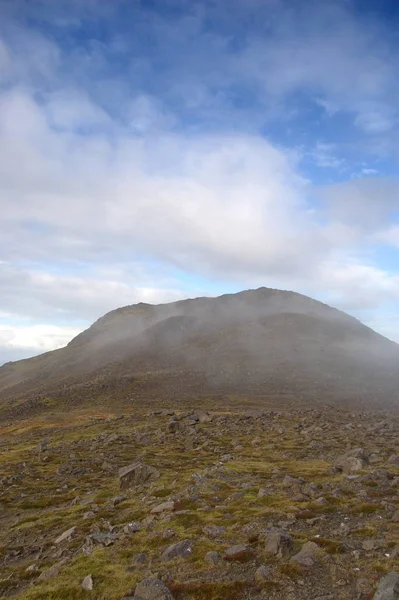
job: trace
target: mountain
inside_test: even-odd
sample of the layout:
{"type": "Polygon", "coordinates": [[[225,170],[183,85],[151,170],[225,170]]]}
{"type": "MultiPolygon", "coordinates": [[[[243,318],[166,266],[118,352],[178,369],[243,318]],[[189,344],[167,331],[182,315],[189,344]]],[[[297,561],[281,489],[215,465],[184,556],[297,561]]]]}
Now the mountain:
{"type": "Polygon", "coordinates": [[[200,398],[215,395],[249,396],[283,402],[362,404],[372,408],[399,408],[399,346],[373,331],[354,318],[325,304],[296,293],[265,288],[211,298],[196,298],[156,306],[142,303],[117,309],[105,315],[76,337],[65,348],[22,361],[8,363],[0,368],[0,406],[12,407],[49,397],[76,403],[96,398],[140,401],[184,397],[200,398]]]}

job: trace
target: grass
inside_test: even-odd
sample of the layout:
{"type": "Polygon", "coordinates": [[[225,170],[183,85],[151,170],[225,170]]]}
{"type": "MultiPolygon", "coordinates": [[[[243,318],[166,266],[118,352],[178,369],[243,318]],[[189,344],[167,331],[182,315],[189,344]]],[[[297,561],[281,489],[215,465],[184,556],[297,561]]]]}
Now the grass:
{"type": "MultiPolygon", "coordinates": [[[[342,489],[342,476],[328,471],[329,462],[309,455],[306,441],[298,436],[293,415],[279,417],[283,434],[271,427],[264,432],[258,423],[227,432],[211,423],[200,424],[206,442],[187,447],[179,436],[167,436],[164,443],[158,438],[157,430],[164,431],[168,417],[145,418],[144,412],[135,411],[131,419],[113,420],[118,414],[100,406],[60,413],[50,398],[49,412],[24,422],[0,427],[0,466],[7,476],[24,471],[25,478],[14,485],[0,488],[0,501],[6,515],[5,525],[0,528],[0,546],[3,558],[10,549],[22,548],[22,555],[6,559],[0,569],[0,579],[12,578],[4,582],[4,592],[25,600],[119,600],[135,587],[148,569],[132,567],[135,554],[146,552],[152,572],[169,577],[169,585],[176,600],[238,600],[263,589],[265,595],[278,593],[278,584],[285,585],[288,579],[294,583],[304,575],[300,565],[267,557],[256,527],[278,526],[292,512],[296,517],[290,531],[294,541],[294,553],[306,542],[313,539],[324,551],[322,556],[333,555],[336,561],[347,551],[346,539],[336,539],[326,524],[337,515],[350,514],[358,526],[350,535],[361,544],[360,538],[378,535],[381,530],[375,513],[381,510],[381,502],[359,501],[350,485],[342,489]],[[206,552],[215,551],[223,555],[226,548],[237,543],[252,543],[258,563],[267,563],[273,573],[271,580],[256,588],[253,576],[229,580],[231,570],[250,568],[246,565],[223,565],[219,579],[214,575],[219,571],[204,561],[206,552]],[[152,507],[170,498],[175,501],[175,511],[155,518],[139,532],[122,538],[108,548],[97,547],[89,557],[80,552],[74,556],[92,530],[109,531],[108,523],[117,528],[132,521],[146,523],[152,507]],[[127,498],[114,509],[110,500],[120,494],[117,469],[138,457],[161,470],[160,480],[148,487],[127,492],[127,498]],[[339,495],[324,493],[328,504],[319,506],[311,500],[301,502],[293,500],[294,492],[281,486],[285,474],[322,485],[327,483],[337,487],[339,495]],[[58,562],[51,549],[56,536],[75,525],[78,529],[73,539],[62,546],[70,559],[56,578],[41,582],[36,579],[40,572],[58,562]],[[163,563],[159,557],[167,545],[187,538],[193,540],[194,550],[189,558],[163,563]],[[32,554],[25,554],[23,549],[36,546],[40,538],[44,556],[38,560],[40,570],[27,573],[26,568],[36,560],[32,554]],[[209,539],[201,532],[206,525],[223,525],[227,532],[217,540],[209,539]],[[94,578],[94,592],[82,590],[81,582],[88,573],[94,578]],[[151,432],[151,444],[140,445],[134,436],[138,432],[151,432]],[[49,437],[49,449],[39,457],[38,444],[49,437]],[[70,473],[70,466],[85,466],[86,472],[76,476],[70,473]],[[269,496],[258,498],[259,487],[271,487],[269,496]],[[234,459],[220,465],[219,458],[224,454],[232,454],[234,459]],[[83,520],[83,513],[93,510],[95,518],[83,520]],[[194,473],[207,474],[199,483],[192,477],[194,473]],[[103,460],[111,463],[111,469],[107,471],[101,468],[103,460]],[[115,432],[119,439],[110,443],[106,437],[115,432]],[[168,529],[174,530],[174,536],[168,539],[163,533],[168,529]],[[306,521],[321,515],[324,519],[311,524],[306,521]],[[236,451],[233,442],[240,444],[241,450],[236,451]],[[175,514],[178,510],[190,511],[186,514],[175,514]],[[77,497],[81,498],[74,506],[71,501],[77,497]],[[242,483],[250,484],[249,488],[241,488],[242,483]],[[42,462],[47,453],[51,460],[42,462]],[[260,443],[251,444],[257,436],[260,443]]],[[[361,567],[374,573],[391,566],[391,562],[359,558],[361,567]]],[[[399,542],[393,527],[386,539],[390,548],[399,542]]],[[[370,499],[382,490],[372,485],[367,487],[370,499]]],[[[234,409],[219,412],[234,420],[234,409]]],[[[331,448],[341,448],[338,438],[330,442],[331,448]]]]}
{"type": "Polygon", "coordinates": [[[184,599],[185,600],[226,600],[227,597],[230,600],[238,600],[243,597],[242,595],[244,590],[247,591],[251,586],[244,580],[242,581],[205,583],[189,582],[170,582],[168,586],[173,595],[176,600],[184,599]]]}
{"type": "Polygon", "coordinates": [[[127,571],[128,561],[119,555],[117,556],[111,551],[100,548],[95,550],[91,556],[80,555],[68,565],[63,568],[57,578],[41,583],[37,583],[21,597],[25,600],[80,600],[84,598],[91,598],[106,597],[110,600],[117,600],[124,596],[129,590],[135,587],[139,574],[127,571]],[[95,588],[94,592],[88,592],[82,589],[81,582],[88,574],[92,575],[95,588]]]}

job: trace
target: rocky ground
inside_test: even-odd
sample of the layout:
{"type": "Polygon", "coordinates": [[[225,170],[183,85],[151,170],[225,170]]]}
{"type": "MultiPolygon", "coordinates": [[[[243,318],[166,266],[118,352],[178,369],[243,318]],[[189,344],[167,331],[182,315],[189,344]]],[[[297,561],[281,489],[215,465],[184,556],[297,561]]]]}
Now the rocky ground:
{"type": "Polygon", "coordinates": [[[50,412],[26,420],[0,424],[0,593],[5,597],[41,600],[84,599],[118,600],[131,597],[144,600],[239,599],[390,600],[399,597],[399,518],[399,418],[381,414],[353,414],[328,408],[320,410],[243,411],[233,407],[208,412],[175,410],[173,405],[170,410],[130,411],[113,415],[99,408],[62,413],[50,412]]]}

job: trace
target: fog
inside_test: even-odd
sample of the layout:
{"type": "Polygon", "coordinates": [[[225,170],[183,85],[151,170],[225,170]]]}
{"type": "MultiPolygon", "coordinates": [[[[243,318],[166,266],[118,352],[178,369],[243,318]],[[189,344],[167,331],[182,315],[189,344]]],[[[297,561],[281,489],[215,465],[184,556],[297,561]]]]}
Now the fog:
{"type": "Polygon", "coordinates": [[[162,305],[138,304],[118,309],[107,314],[70,342],[66,348],[24,362],[5,366],[0,371],[0,390],[35,381],[35,389],[86,381],[106,381],[119,386],[123,378],[145,378],[160,387],[171,378],[178,382],[177,389],[185,393],[217,393],[259,395],[323,402],[339,402],[355,399],[363,402],[393,404],[398,403],[399,375],[399,346],[373,331],[351,316],[305,296],[291,292],[262,288],[218,297],[190,299],[162,305]]]}

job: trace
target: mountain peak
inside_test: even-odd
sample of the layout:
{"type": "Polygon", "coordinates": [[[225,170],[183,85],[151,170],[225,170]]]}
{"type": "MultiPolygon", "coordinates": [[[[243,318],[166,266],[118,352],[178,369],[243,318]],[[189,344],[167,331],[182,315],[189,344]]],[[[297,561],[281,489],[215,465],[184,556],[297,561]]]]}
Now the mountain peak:
{"type": "Polygon", "coordinates": [[[234,394],[275,397],[277,402],[284,398],[311,403],[336,402],[363,402],[375,407],[382,405],[397,406],[399,385],[399,346],[373,331],[349,315],[306,296],[294,292],[261,287],[213,298],[203,297],[156,305],[143,303],[122,307],[108,313],[71,341],[66,348],[0,369],[0,389],[4,398],[46,394],[74,396],[77,402],[83,390],[89,388],[93,395],[99,393],[99,382],[117,395],[125,396],[132,393],[131,382],[140,380],[140,395],[178,393],[185,395],[234,394]]]}

